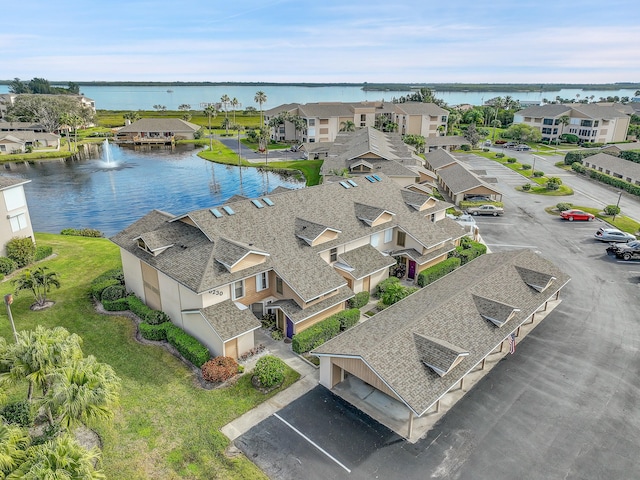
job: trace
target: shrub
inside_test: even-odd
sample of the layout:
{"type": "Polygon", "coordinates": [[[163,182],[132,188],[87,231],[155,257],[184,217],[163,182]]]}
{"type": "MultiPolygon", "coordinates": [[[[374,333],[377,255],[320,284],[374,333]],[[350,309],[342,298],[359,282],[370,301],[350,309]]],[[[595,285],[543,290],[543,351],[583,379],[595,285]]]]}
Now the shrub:
{"type": "Polygon", "coordinates": [[[339,333],[341,325],[339,320],[333,316],[327,318],[301,332],[293,336],[292,343],[292,350],[298,354],[307,352],[319,346],[339,333]]]}
{"type": "Polygon", "coordinates": [[[146,316],[151,309],[140,299],[137,296],[133,295],[128,297],[129,309],[142,320],[146,320],[146,316]]]}
{"type": "Polygon", "coordinates": [[[210,358],[210,354],[207,348],[196,339],[188,334],[178,327],[168,322],[165,324],[166,338],[169,343],[174,346],[183,357],[197,367],[201,367],[210,358]]]}
{"type": "Polygon", "coordinates": [[[572,208],[572,204],[570,203],[565,202],[561,202],[556,205],[557,210],[561,212],[564,211],[568,210],[572,208]]]}
{"type": "Polygon", "coordinates": [[[106,279],[96,283],[92,283],[90,290],[91,296],[96,300],[101,300],[103,291],[108,287],[121,284],[117,280],[112,278],[110,279],[106,279]]]}
{"type": "Polygon", "coordinates": [[[389,286],[382,295],[380,301],[384,304],[389,306],[394,304],[403,299],[412,293],[416,290],[409,287],[405,287],[398,283],[389,286]]]}
{"type": "Polygon", "coordinates": [[[369,291],[364,291],[356,294],[352,299],[348,300],[348,304],[349,308],[356,308],[358,309],[363,307],[369,302],[370,296],[369,291]]]}
{"type": "Polygon", "coordinates": [[[528,164],[523,164],[525,163],[521,164],[521,169],[523,170],[527,170],[532,168],[532,165],[528,164]]]}
{"type": "Polygon", "coordinates": [[[13,260],[7,257],[0,257],[0,273],[4,275],[8,275],[10,274],[18,268],[17,263],[13,260]]]}
{"type": "Polygon", "coordinates": [[[282,331],[278,330],[272,330],[270,334],[273,340],[279,341],[284,339],[284,335],[282,331]]]}
{"type": "Polygon", "coordinates": [[[467,152],[471,150],[471,146],[467,144],[464,144],[460,146],[460,147],[462,151],[466,151],[467,152]]]}
{"type": "Polygon", "coordinates": [[[517,159],[512,157],[510,157],[506,159],[507,163],[512,164],[517,162],[517,159]]]}
{"type": "Polygon", "coordinates": [[[165,312],[157,310],[150,310],[147,314],[145,318],[145,322],[151,325],[158,325],[170,321],[169,316],[165,312]]]}
{"type": "Polygon", "coordinates": [[[102,305],[105,311],[124,311],[129,310],[128,296],[124,298],[118,299],[113,301],[107,300],[102,301],[102,305]]]}
{"type": "Polygon", "coordinates": [[[554,182],[549,182],[551,181],[547,182],[545,186],[547,190],[549,190],[554,191],[559,189],[560,187],[560,185],[554,182]]]}
{"type": "Polygon", "coordinates": [[[488,152],[491,150],[488,148],[483,148],[482,151],[484,152],[488,152]]]}
{"type": "Polygon", "coordinates": [[[620,209],[618,206],[614,205],[607,205],[604,209],[604,213],[607,215],[617,215],[620,213],[620,209]]]}
{"type": "Polygon", "coordinates": [[[33,262],[35,256],[36,248],[31,238],[22,238],[14,237],[5,246],[7,257],[14,261],[17,265],[19,269],[26,266],[33,262]]]}
{"type": "Polygon", "coordinates": [[[258,360],[252,375],[256,377],[260,385],[265,388],[270,388],[282,384],[285,377],[286,366],[283,360],[277,357],[270,355],[266,355],[258,360]]]}
{"type": "Polygon", "coordinates": [[[455,251],[450,254],[451,259],[456,257],[460,259],[460,265],[463,265],[483,254],[486,253],[486,245],[472,240],[467,237],[463,237],[461,240],[461,245],[457,247],[455,251]]]}
{"type": "Polygon", "coordinates": [[[582,164],[578,162],[575,162],[571,164],[572,171],[573,170],[578,173],[585,173],[586,169],[582,164]]]}
{"type": "Polygon", "coordinates": [[[262,327],[268,329],[275,328],[276,324],[276,318],[275,314],[271,313],[267,313],[262,315],[261,321],[262,327]]]}
{"type": "Polygon", "coordinates": [[[579,143],[579,137],[573,134],[569,134],[565,133],[560,136],[561,140],[566,143],[575,144],[579,143]]]}
{"type": "Polygon", "coordinates": [[[433,282],[447,274],[453,271],[461,265],[461,259],[457,257],[452,257],[426,269],[419,273],[417,282],[420,287],[423,287],[433,282]]]}
{"type": "Polygon", "coordinates": [[[29,402],[25,400],[7,404],[0,409],[0,417],[3,417],[7,423],[19,425],[27,428],[32,426],[34,417],[29,402]]]}
{"type": "Polygon", "coordinates": [[[61,231],[61,235],[77,236],[92,237],[96,238],[103,237],[103,233],[98,230],[86,228],[80,229],[67,228],[61,231]]]}
{"type": "Polygon", "coordinates": [[[51,246],[37,246],[36,249],[35,253],[34,258],[35,261],[39,261],[44,259],[53,254],[53,250],[51,246]]]}
{"type": "Polygon", "coordinates": [[[204,363],[201,368],[202,374],[204,379],[210,382],[223,382],[228,380],[238,373],[238,364],[235,359],[230,357],[218,356],[204,363]]]}
{"type": "Polygon", "coordinates": [[[501,152],[499,152],[495,154],[495,158],[504,158],[505,156],[505,154],[501,152]]]}
{"type": "Polygon", "coordinates": [[[376,297],[380,298],[389,287],[395,284],[399,284],[400,280],[396,277],[390,277],[380,282],[379,282],[375,289],[374,294],[376,297]]]}
{"type": "Polygon", "coordinates": [[[544,172],[540,171],[534,171],[533,174],[534,177],[542,177],[544,176],[544,172]]]}
{"type": "Polygon", "coordinates": [[[101,295],[101,300],[104,304],[105,301],[112,301],[120,299],[126,297],[126,290],[124,286],[117,284],[107,286],[102,292],[101,295]]]}
{"type": "Polygon", "coordinates": [[[352,327],[357,324],[360,318],[360,310],[357,308],[352,308],[354,309],[345,310],[334,315],[338,319],[340,323],[340,330],[343,331],[348,329],[352,327]]]}
{"type": "Polygon", "coordinates": [[[166,326],[171,324],[166,323],[158,325],[152,325],[144,323],[140,323],[138,327],[140,333],[142,337],[148,340],[159,341],[167,341],[166,326]]]}
{"type": "Polygon", "coordinates": [[[525,191],[529,191],[531,188],[532,187],[530,183],[529,183],[522,185],[522,190],[525,191]]]}

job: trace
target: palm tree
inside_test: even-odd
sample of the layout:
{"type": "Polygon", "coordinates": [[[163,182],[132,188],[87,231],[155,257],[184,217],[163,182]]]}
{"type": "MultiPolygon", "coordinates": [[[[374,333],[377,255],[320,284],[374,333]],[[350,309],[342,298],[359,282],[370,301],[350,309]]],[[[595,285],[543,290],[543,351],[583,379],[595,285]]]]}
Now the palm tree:
{"type": "Polygon", "coordinates": [[[343,132],[351,132],[355,131],[356,127],[354,122],[350,120],[341,123],[340,126],[340,131],[343,132]]]}
{"type": "Polygon", "coordinates": [[[495,138],[496,128],[500,128],[501,126],[501,121],[497,119],[494,119],[491,123],[492,128],[493,126],[493,134],[492,139],[495,143],[495,138]]]}
{"type": "MultiPolygon", "coordinates": [[[[228,107],[231,101],[228,95],[224,94],[221,98],[221,102],[225,112],[225,118],[228,118],[228,107]]],[[[228,122],[227,124],[226,132],[228,135],[228,122]]]]}
{"type": "Polygon", "coordinates": [[[211,130],[211,121],[212,117],[215,118],[217,114],[217,112],[216,108],[214,104],[210,104],[204,109],[204,113],[207,115],[208,119],[209,136],[210,140],[210,151],[212,151],[212,138],[213,136],[211,130]]]}
{"type": "Polygon", "coordinates": [[[263,112],[262,105],[267,102],[267,96],[263,91],[259,91],[255,93],[254,101],[259,104],[260,112],[260,125],[262,129],[262,127],[264,123],[263,116],[263,112]]]}
{"type": "Polygon", "coordinates": [[[567,115],[562,115],[562,116],[558,118],[559,123],[562,125],[560,134],[557,138],[557,144],[559,144],[560,140],[560,138],[562,135],[564,131],[564,127],[570,123],[570,117],[567,115]]]}
{"type": "Polygon", "coordinates": [[[94,420],[109,419],[113,416],[112,406],[117,403],[119,396],[120,380],[111,366],[107,364],[97,362],[96,358],[91,355],[83,359],[78,359],[67,365],[54,371],[51,377],[51,387],[44,401],[44,405],[49,408],[57,416],[57,422],[64,428],[68,429],[80,422],[87,423],[94,420]]]}
{"type": "Polygon", "coordinates": [[[448,127],[450,135],[454,131],[455,127],[459,124],[462,119],[462,115],[459,110],[453,110],[449,113],[448,120],[448,127]]]}
{"type": "Polygon", "coordinates": [[[235,96],[230,102],[230,103],[233,108],[233,123],[236,124],[236,110],[239,105],[239,102],[237,98],[235,96]]]}
{"type": "Polygon", "coordinates": [[[17,334],[17,342],[7,346],[6,356],[9,366],[7,379],[16,383],[26,378],[28,382],[28,388],[27,397],[28,401],[32,400],[34,386],[38,386],[45,395],[50,387],[50,376],[56,368],[78,359],[82,358],[81,339],[78,335],[70,333],[62,327],[56,327],[52,329],[47,329],[42,326],[38,325],[34,331],[22,331],[17,334]]]}
{"type": "Polygon", "coordinates": [[[137,121],[141,118],[138,112],[128,112],[123,115],[124,120],[129,120],[131,124],[137,121]]]}
{"type": "Polygon", "coordinates": [[[296,143],[298,140],[298,136],[297,138],[298,131],[302,131],[306,128],[306,123],[304,119],[298,115],[292,115],[294,116],[289,116],[287,120],[293,124],[294,128],[294,132],[296,143]]]}
{"type": "Polygon", "coordinates": [[[60,283],[57,277],[57,273],[48,271],[48,267],[39,267],[33,270],[27,269],[15,279],[11,281],[15,288],[16,295],[22,290],[30,290],[33,294],[36,300],[36,304],[40,306],[44,306],[47,300],[47,296],[52,286],[60,289],[60,283]]]}
{"type": "Polygon", "coordinates": [[[106,478],[100,470],[96,470],[94,466],[100,455],[97,449],[88,450],[79,445],[71,436],[67,434],[53,439],[43,444],[30,447],[27,451],[27,458],[20,466],[9,475],[6,479],[45,479],[49,480],[76,479],[96,480],[106,478]]]}
{"type": "Polygon", "coordinates": [[[26,430],[14,425],[6,425],[0,421],[0,478],[4,478],[22,464],[26,458],[26,450],[30,443],[30,438],[26,430]]]}

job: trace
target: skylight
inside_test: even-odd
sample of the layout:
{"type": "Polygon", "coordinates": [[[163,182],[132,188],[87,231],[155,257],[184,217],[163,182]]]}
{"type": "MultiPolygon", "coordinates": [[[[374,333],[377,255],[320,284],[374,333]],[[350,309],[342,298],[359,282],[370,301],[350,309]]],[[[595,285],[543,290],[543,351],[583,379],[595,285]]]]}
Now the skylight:
{"type": "Polygon", "coordinates": [[[340,181],[342,182],[339,182],[341,186],[345,188],[346,189],[352,188],[351,187],[351,186],[345,182],[344,181],[340,181]]]}
{"type": "Polygon", "coordinates": [[[211,208],[210,211],[216,218],[220,218],[222,217],[222,213],[216,208],[211,208]]]}
{"type": "Polygon", "coordinates": [[[271,199],[267,197],[263,197],[263,199],[262,199],[265,204],[269,206],[273,206],[274,204],[274,203],[271,199]]]}
{"type": "Polygon", "coordinates": [[[365,177],[369,182],[373,183],[376,181],[370,176],[365,176],[365,177]]]}
{"type": "Polygon", "coordinates": [[[256,199],[252,199],[251,201],[258,209],[264,208],[264,205],[259,201],[261,200],[256,199]]]}
{"type": "Polygon", "coordinates": [[[380,182],[381,180],[381,178],[377,175],[374,174],[374,175],[371,176],[377,181],[380,182]]]}
{"type": "Polygon", "coordinates": [[[234,210],[230,207],[225,205],[221,208],[229,215],[233,215],[235,214],[234,210]]]}
{"type": "Polygon", "coordinates": [[[350,179],[346,181],[351,185],[351,186],[356,187],[358,186],[356,182],[353,180],[350,179]]]}

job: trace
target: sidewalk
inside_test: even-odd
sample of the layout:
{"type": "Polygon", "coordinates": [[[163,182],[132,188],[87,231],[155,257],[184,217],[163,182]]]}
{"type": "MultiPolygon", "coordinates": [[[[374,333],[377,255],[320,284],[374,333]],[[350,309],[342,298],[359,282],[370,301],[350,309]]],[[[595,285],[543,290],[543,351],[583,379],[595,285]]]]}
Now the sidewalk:
{"type": "MultiPolygon", "coordinates": [[[[286,344],[282,341],[273,341],[262,328],[256,331],[256,344],[263,343],[266,347],[265,354],[272,354],[284,360],[286,364],[295,370],[300,374],[300,379],[288,388],[269,399],[221,428],[222,433],[232,441],[260,422],[317,386],[319,382],[319,370],[315,368],[292,352],[290,344],[286,344]]],[[[247,370],[251,370],[255,364],[256,359],[243,364],[247,370]]]]}

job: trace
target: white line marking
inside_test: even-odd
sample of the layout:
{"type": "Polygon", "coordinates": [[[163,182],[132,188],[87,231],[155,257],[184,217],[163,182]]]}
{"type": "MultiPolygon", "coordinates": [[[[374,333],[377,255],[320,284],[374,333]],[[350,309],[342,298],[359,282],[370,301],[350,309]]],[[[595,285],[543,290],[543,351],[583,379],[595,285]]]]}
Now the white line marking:
{"type": "Polygon", "coordinates": [[[288,422],[281,417],[276,413],[272,414],[304,439],[311,444],[344,469],[349,473],[352,471],[330,454],[310,439],[288,422]]]}

